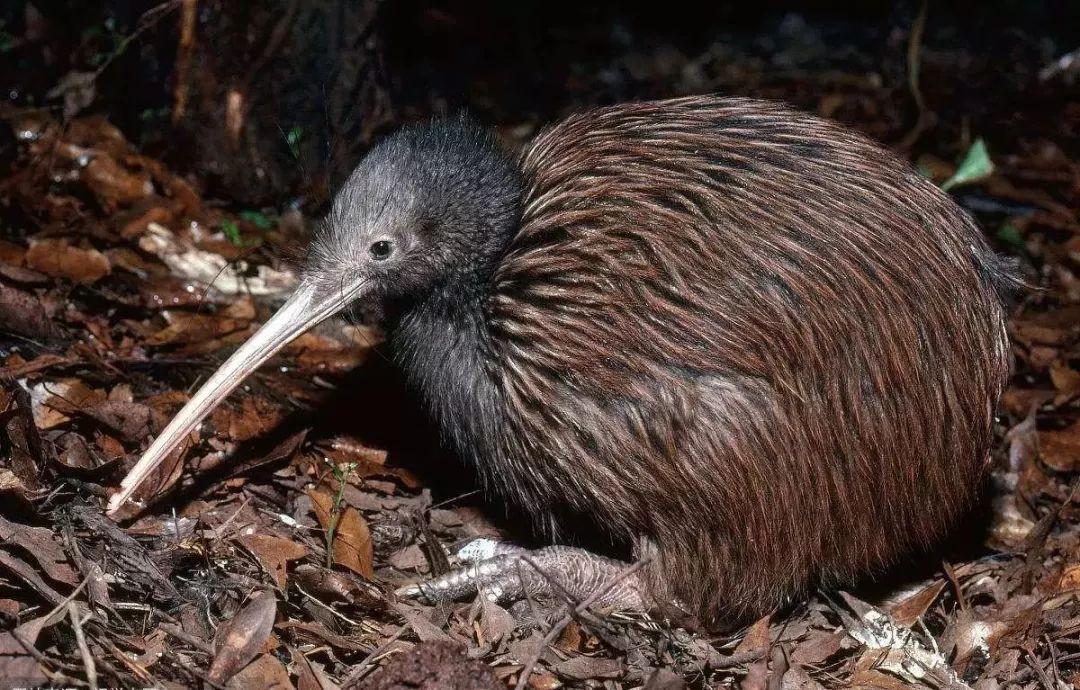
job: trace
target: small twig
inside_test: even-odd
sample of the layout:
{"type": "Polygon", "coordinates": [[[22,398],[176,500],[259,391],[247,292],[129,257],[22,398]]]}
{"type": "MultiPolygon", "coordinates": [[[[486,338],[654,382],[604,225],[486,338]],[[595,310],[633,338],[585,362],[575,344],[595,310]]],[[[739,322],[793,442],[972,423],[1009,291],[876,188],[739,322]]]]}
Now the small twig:
{"type": "Polygon", "coordinates": [[[95,80],[103,74],[106,70],[120,55],[124,53],[129,45],[140,36],[153,27],[180,5],[180,0],[167,0],[149,9],[141,15],[133,32],[122,39],[113,52],[93,73],[91,79],[95,80]]]}
{"type": "Polygon", "coordinates": [[[757,648],[734,653],[725,657],[719,658],[713,667],[718,669],[723,668],[729,668],[746,664],[758,660],[764,656],[767,649],[764,647],[757,648]]]}
{"type": "Polygon", "coordinates": [[[57,603],[55,607],[44,617],[47,619],[51,619],[68,606],[68,604],[72,603],[81,591],[86,587],[90,580],[90,576],[86,576],[83,580],[69,595],[57,603]]]}
{"type": "Polygon", "coordinates": [[[176,68],[176,79],[171,119],[175,125],[186,113],[188,97],[190,65],[195,42],[195,29],[197,21],[197,0],[181,0],[182,10],[179,23],[180,33],[177,47],[176,68]]]}
{"type": "MultiPolygon", "coordinates": [[[[95,621],[98,632],[93,638],[96,642],[108,651],[136,677],[141,685],[145,687],[160,687],[160,685],[146,668],[137,663],[131,656],[116,646],[108,636],[112,632],[95,621]]],[[[121,677],[120,670],[103,658],[98,658],[97,662],[107,672],[117,678],[121,677]]]]}
{"type": "MultiPolygon", "coordinates": [[[[527,603],[532,614],[535,619],[539,619],[539,609],[535,600],[531,593],[525,585],[523,573],[521,569],[521,560],[525,560],[529,565],[546,577],[547,575],[536,564],[532,563],[530,559],[524,558],[517,561],[516,566],[516,573],[527,603]]],[[[571,597],[562,585],[551,580],[552,584],[566,596],[567,602],[574,606],[578,603],[575,598],[571,597]]]]}
{"type": "Polygon", "coordinates": [[[97,669],[94,657],[89,648],[82,625],[83,621],[76,605],[73,601],[67,604],[67,609],[74,633],[76,644],[80,652],[88,684],[91,690],[98,690],[97,669]]]}
{"type": "Polygon", "coordinates": [[[223,538],[226,529],[238,516],[251,501],[251,497],[245,497],[245,499],[235,512],[220,525],[213,530],[213,537],[215,540],[219,540],[223,538]]]}
{"type": "Polygon", "coordinates": [[[334,540],[341,515],[348,475],[355,469],[356,463],[346,463],[342,465],[331,462],[331,472],[339,484],[334,498],[326,529],[326,568],[332,570],[334,559],[334,540]]]}
{"type": "Polygon", "coordinates": [[[951,565],[946,561],[942,560],[942,565],[947,578],[954,589],[958,604],[959,604],[961,611],[966,612],[969,610],[969,605],[955,572],[951,565]]]}
{"type": "MultiPolygon", "coordinates": [[[[527,556],[521,556],[517,561],[517,573],[528,602],[535,617],[537,609],[535,602],[525,586],[523,576],[520,567],[523,561],[538,573],[555,589],[565,598],[569,607],[577,607],[581,601],[571,593],[560,583],[548,573],[541,568],[527,556]]],[[[605,630],[606,626],[604,618],[589,611],[583,611],[578,615],[591,626],[592,631],[606,643],[613,647],[618,648],[610,633],[605,630]]]]}
{"type": "Polygon", "coordinates": [[[429,510],[431,510],[443,507],[457,501],[467,498],[480,493],[480,489],[468,491],[457,495],[430,506],[429,510]]]}
{"type": "Polygon", "coordinates": [[[279,50],[293,27],[293,18],[298,10],[299,4],[298,0],[293,0],[273,28],[262,52],[250,66],[246,75],[241,83],[240,89],[243,93],[248,91],[256,76],[270,61],[279,50]]]}
{"type": "Polygon", "coordinates": [[[629,566],[621,571],[607,583],[593,592],[554,626],[542,640],[533,654],[520,673],[515,690],[520,690],[524,689],[533,670],[545,650],[562,632],[576,616],[581,614],[590,606],[610,591],[617,585],[646,565],[650,559],[645,558],[629,566]]]}
{"type": "Polygon", "coordinates": [[[1055,683],[1061,683],[1061,675],[1057,655],[1057,651],[1056,646],[1048,634],[1044,634],[1044,639],[1051,658],[1051,667],[1054,673],[1054,679],[1055,683]]]}
{"type": "Polygon", "coordinates": [[[158,628],[164,632],[190,645],[196,649],[209,655],[214,657],[214,650],[212,645],[191,635],[178,626],[168,623],[159,623],[158,628]]]}
{"type": "Polygon", "coordinates": [[[60,672],[49,671],[49,666],[55,666],[67,671],[78,670],[75,666],[47,657],[15,628],[9,632],[15,640],[23,647],[25,651],[37,661],[42,672],[54,683],[61,685],[76,685],[83,683],[77,679],[60,672]]]}
{"type": "Polygon", "coordinates": [[[299,584],[295,584],[297,590],[314,604],[340,619],[352,627],[364,629],[377,633],[377,628],[373,628],[371,624],[366,621],[356,621],[349,618],[329,605],[305,591],[299,584]]]}
{"type": "Polygon", "coordinates": [[[151,612],[157,610],[152,606],[137,602],[113,602],[113,608],[117,610],[123,610],[138,611],[144,613],[151,612]]]}
{"type": "Polygon", "coordinates": [[[1054,685],[1036,656],[1032,652],[1028,651],[1026,653],[1028,663],[1034,671],[1043,687],[1049,690],[1054,690],[1054,685]]]}
{"type": "Polygon", "coordinates": [[[897,146],[902,149],[907,149],[912,147],[926,128],[929,117],[920,86],[920,73],[921,63],[920,56],[924,31],[927,18],[929,0],[922,0],[917,14],[913,22],[910,33],[907,51],[907,63],[908,85],[918,110],[917,119],[913,127],[897,146]]]}
{"type": "Polygon", "coordinates": [[[358,681],[371,663],[381,655],[386,653],[391,645],[399,639],[411,627],[407,624],[402,626],[387,640],[364,658],[349,674],[341,683],[341,689],[346,690],[358,681]]]}

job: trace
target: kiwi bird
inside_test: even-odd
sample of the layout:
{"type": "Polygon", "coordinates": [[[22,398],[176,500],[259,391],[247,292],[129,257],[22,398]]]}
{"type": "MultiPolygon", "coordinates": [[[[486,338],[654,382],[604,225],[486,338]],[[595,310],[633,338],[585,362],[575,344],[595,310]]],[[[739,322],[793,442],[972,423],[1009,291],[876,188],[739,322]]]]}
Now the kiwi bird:
{"type": "Polygon", "coordinates": [[[562,544],[532,552],[551,573],[539,579],[520,567],[521,548],[483,543],[461,555],[471,567],[404,591],[438,600],[484,591],[494,599],[513,598],[556,582],[582,598],[626,563],[611,558],[621,545],[646,564],[607,595],[614,606],[677,606],[709,622],[734,622],[771,610],[817,586],[839,586],[882,570],[939,540],[976,498],[989,456],[994,410],[1010,368],[1000,287],[1011,278],[970,217],[939,189],[880,146],[834,123],[769,102],[741,98],[694,97],[605,107],[576,114],[544,130],[516,158],[504,152],[489,132],[465,116],[405,127],[373,148],[343,185],[312,244],[300,286],[283,307],[212,376],[149,448],[110,501],[113,511],[243,378],[298,334],[351,304],[376,302],[385,310],[394,355],[451,446],[473,464],[486,487],[534,517],[537,528],[555,544],[568,543],[584,524],[604,534],[614,547],[605,555],[562,544]]]}

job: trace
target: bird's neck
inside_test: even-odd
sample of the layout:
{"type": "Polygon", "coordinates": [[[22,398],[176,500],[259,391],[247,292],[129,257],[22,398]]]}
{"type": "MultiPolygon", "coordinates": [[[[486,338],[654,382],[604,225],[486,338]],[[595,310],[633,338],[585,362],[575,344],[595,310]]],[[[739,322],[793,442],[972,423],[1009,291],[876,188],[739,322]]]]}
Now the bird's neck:
{"type": "Polygon", "coordinates": [[[404,309],[394,331],[393,344],[411,385],[421,394],[433,418],[440,426],[444,440],[450,441],[458,452],[481,465],[497,454],[495,449],[505,410],[499,399],[498,367],[488,322],[487,305],[491,293],[493,276],[520,226],[523,183],[518,171],[486,138],[473,149],[483,152],[472,169],[480,172],[477,183],[455,195],[458,204],[469,209],[467,217],[471,219],[456,235],[455,255],[461,257],[430,292],[404,309]]]}
{"type": "Polygon", "coordinates": [[[393,345],[411,386],[420,393],[431,415],[439,424],[444,440],[449,441],[460,454],[468,456],[486,455],[498,429],[500,409],[493,371],[494,364],[485,307],[489,291],[490,270],[478,270],[463,273],[436,289],[422,301],[414,305],[401,317],[393,334],[393,345]]]}

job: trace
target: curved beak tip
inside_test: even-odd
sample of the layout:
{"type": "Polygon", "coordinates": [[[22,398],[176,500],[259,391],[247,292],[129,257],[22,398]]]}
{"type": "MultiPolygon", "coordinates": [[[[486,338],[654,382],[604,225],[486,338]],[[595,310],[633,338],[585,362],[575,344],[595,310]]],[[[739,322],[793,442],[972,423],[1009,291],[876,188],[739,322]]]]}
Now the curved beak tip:
{"type": "Polygon", "coordinates": [[[123,515],[129,507],[137,511],[145,507],[144,503],[133,499],[132,494],[208,415],[244,380],[259,366],[300,335],[345,307],[365,287],[366,281],[359,280],[346,289],[322,291],[310,283],[302,283],[284,305],[230,357],[215,372],[162,431],[122,481],[119,490],[109,498],[106,511],[111,516],[123,515]]]}

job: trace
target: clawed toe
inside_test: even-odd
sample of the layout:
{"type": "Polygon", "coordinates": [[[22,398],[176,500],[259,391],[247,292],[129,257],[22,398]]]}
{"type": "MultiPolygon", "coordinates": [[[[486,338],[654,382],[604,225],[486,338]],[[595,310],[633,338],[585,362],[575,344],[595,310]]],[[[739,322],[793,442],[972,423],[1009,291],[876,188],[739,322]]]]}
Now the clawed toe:
{"type": "MultiPolygon", "coordinates": [[[[465,545],[455,555],[455,560],[466,565],[444,575],[398,589],[399,596],[424,598],[430,602],[452,601],[479,594],[494,602],[505,603],[531,599],[579,602],[614,581],[626,564],[573,547],[554,546],[532,551],[487,539],[477,539],[465,545]]],[[[635,572],[631,577],[615,583],[596,603],[597,607],[641,611],[647,609],[643,583],[635,572]]]]}

